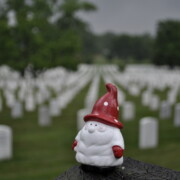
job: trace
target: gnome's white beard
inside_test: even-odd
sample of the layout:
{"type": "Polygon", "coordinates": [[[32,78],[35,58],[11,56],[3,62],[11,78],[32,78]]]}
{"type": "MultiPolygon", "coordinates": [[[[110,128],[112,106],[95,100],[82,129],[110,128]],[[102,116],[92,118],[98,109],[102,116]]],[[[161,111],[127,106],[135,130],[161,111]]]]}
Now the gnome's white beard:
{"type": "Polygon", "coordinates": [[[118,128],[112,127],[98,122],[92,121],[88,121],[85,125],[81,131],[80,131],[75,139],[76,139],[78,143],[74,150],[76,151],[76,160],[81,163],[84,164],[92,165],[97,166],[115,166],[119,165],[123,163],[123,157],[119,158],[120,159],[115,158],[113,153],[112,148],[114,145],[118,145],[124,149],[124,143],[123,138],[118,128]],[[94,132],[91,132],[91,128],[92,130],[94,132]]]}

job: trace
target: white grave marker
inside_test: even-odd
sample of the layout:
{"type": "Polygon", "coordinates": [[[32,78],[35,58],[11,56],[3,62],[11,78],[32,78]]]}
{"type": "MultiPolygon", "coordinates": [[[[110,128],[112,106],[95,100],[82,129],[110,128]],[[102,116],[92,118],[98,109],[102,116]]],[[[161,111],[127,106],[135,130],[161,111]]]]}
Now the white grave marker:
{"type": "Polygon", "coordinates": [[[123,103],[123,106],[122,111],[123,109],[122,113],[122,117],[124,121],[133,120],[135,116],[135,108],[133,103],[131,102],[126,101],[126,102],[123,103]]]}
{"type": "Polygon", "coordinates": [[[15,102],[15,97],[13,93],[7,93],[6,98],[6,104],[9,108],[13,107],[13,106],[15,102]]]}
{"type": "Polygon", "coordinates": [[[51,123],[51,118],[49,112],[49,107],[44,105],[40,107],[39,108],[39,115],[38,122],[40,126],[49,126],[51,123]]]}
{"type": "Polygon", "coordinates": [[[134,96],[138,96],[140,94],[140,90],[138,86],[139,85],[133,84],[128,87],[128,88],[130,95],[134,96]]]}
{"type": "Polygon", "coordinates": [[[28,95],[25,100],[25,107],[26,111],[34,111],[35,109],[35,102],[33,96],[34,95],[28,95]]]}
{"type": "Polygon", "coordinates": [[[118,102],[120,106],[123,105],[124,101],[125,103],[125,97],[126,99],[125,95],[126,94],[122,91],[118,89],[118,102]]]}
{"type": "Polygon", "coordinates": [[[150,102],[151,96],[151,92],[147,91],[145,91],[144,93],[143,91],[142,98],[142,103],[144,106],[148,106],[150,102]]]}
{"type": "Polygon", "coordinates": [[[161,105],[160,106],[160,118],[163,119],[167,119],[171,117],[171,107],[170,103],[166,101],[162,101],[161,105]]]}
{"type": "Polygon", "coordinates": [[[49,109],[51,117],[52,116],[56,116],[60,115],[60,108],[59,108],[57,100],[55,98],[51,100],[50,99],[49,109]]]}
{"type": "Polygon", "coordinates": [[[177,97],[176,91],[171,90],[171,91],[168,92],[167,97],[167,101],[172,105],[174,105],[176,102],[176,97],[177,99],[176,95],[177,97]]]}
{"type": "Polygon", "coordinates": [[[0,160],[11,159],[12,157],[12,132],[11,128],[5,125],[0,125],[0,160]]]}
{"type": "Polygon", "coordinates": [[[2,110],[2,99],[0,95],[0,113],[2,110]]]}
{"type": "Polygon", "coordinates": [[[19,102],[17,100],[11,110],[11,114],[12,118],[18,118],[22,117],[23,113],[22,104],[19,102]]]}
{"type": "Polygon", "coordinates": [[[37,91],[39,92],[36,92],[36,103],[40,105],[41,104],[43,103],[45,98],[44,97],[41,91],[37,91]]]}
{"type": "Polygon", "coordinates": [[[153,148],[157,146],[158,142],[158,123],[156,119],[151,117],[145,117],[140,120],[139,135],[139,147],[142,149],[149,148],[153,148]]]}
{"type": "Polygon", "coordinates": [[[175,109],[174,120],[174,124],[177,128],[178,127],[180,126],[180,103],[179,103],[177,105],[176,103],[175,109]]]}
{"type": "Polygon", "coordinates": [[[149,106],[151,110],[158,110],[159,106],[159,97],[155,95],[152,95],[149,106]]]}

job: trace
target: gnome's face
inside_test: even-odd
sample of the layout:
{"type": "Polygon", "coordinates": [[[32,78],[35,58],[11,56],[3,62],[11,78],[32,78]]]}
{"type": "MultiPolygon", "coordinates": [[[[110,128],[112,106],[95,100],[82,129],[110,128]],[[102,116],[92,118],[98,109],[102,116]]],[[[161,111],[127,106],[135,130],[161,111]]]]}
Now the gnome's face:
{"type": "Polygon", "coordinates": [[[113,136],[113,130],[114,128],[105,124],[95,121],[87,121],[85,125],[81,131],[80,135],[82,140],[89,145],[97,145],[95,144],[101,145],[108,144],[111,140],[113,136]]]}

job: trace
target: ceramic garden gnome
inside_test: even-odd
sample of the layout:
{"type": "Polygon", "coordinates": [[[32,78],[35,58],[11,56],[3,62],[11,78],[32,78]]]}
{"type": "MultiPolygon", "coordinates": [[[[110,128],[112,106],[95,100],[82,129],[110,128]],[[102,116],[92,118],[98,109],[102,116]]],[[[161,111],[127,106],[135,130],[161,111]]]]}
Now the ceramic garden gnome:
{"type": "Polygon", "coordinates": [[[72,145],[73,150],[76,152],[76,159],[79,163],[92,166],[103,167],[111,167],[121,165],[123,161],[124,141],[121,133],[119,129],[123,127],[122,123],[118,121],[119,109],[117,99],[117,88],[109,82],[106,86],[108,92],[97,101],[94,106],[91,114],[86,115],[84,118],[85,124],[83,128],[79,132],[76,137],[74,142],[72,145]]]}

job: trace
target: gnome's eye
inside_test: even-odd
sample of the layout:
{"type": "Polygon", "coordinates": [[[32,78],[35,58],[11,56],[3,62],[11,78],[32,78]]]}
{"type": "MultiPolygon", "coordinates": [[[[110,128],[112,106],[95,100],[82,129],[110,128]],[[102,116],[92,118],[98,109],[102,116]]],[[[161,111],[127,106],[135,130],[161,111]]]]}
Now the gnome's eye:
{"type": "Polygon", "coordinates": [[[97,124],[94,125],[97,126],[97,124]]]}
{"type": "Polygon", "coordinates": [[[98,129],[99,132],[104,132],[106,129],[106,127],[104,126],[99,126],[98,129]]]}

